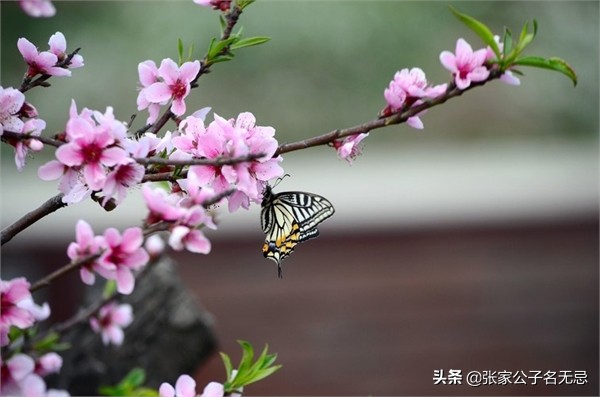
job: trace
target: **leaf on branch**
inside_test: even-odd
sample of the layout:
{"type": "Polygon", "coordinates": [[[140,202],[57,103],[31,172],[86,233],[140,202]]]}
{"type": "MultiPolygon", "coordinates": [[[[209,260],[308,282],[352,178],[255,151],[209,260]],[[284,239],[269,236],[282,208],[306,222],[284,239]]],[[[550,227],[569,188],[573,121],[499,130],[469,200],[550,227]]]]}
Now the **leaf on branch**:
{"type": "Polygon", "coordinates": [[[485,24],[470,16],[466,14],[460,13],[458,10],[451,6],[449,7],[456,17],[475,33],[475,34],[481,38],[483,42],[491,47],[498,59],[501,59],[501,54],[498,45],[494,39],[494,36],[491,30],[485,24]]]}
{"type": "Polygon", "coordinates": [[[242,39],[241,39],[233,44],[229,47],[233,50],[239,49],[247,47],[259,45],[268,42],[270,39],[270,37],[263,37],[259,36],[257,37],[253,37],[242,39]]]}
{"type": "Polygon", "coordinates": [[[512,65],[518,65],[534,67],[556,71],[565,75],[570,78],[575,87],[577,84],[577,75],[575,71],[567,62],[560,58],[554,57],[548,58],[548,59],[540,57],[534,56],[528,56],[516,60],[512,65]]]}

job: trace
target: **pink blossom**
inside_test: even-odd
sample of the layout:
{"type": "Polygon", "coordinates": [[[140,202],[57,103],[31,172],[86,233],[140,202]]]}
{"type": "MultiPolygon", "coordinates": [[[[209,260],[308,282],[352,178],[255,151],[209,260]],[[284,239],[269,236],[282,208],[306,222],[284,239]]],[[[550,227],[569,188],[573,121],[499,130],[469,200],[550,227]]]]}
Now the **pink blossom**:
{"type": "Polygon", "coordinates": [[[274,137],[275,131],[272,127],[257,126],[255,118],[251,113],[241,113],[236,120],[227,120],[215,114],[214,119],[205,129],[202,122],[186,119],[187,123],[183,125],[183,131],[179,140],[174,140],[174,145],[180,150],[188,153],[195,157],[213,159],[221,157],[240,157],[252,154],[262,154],[263,156],[255,160],[229,165],[218,166],[206,165],[191,166],[188,174],[193,173],[202,186],[209,186],[218,194],[226,192],[233,184],[238,191],[229,198],[229,210],[233,212],[241,206],[247,208],[250,201],[260,202],[264,185],[268,180],[283,175],[283,170],[279,164],[281,157],[273,157],[278,145],[274,137]]]}
{"type": "Polygon", "coordinates": [[[184,100],[187,96],[191,88],[190,84],[200,71],[200,65],[199,61],[187,62],[180,67],[172,60],[168,58],[162,61],[158,71],[158,76],[162,81],[155,82],[145,89],[144,95],[146,100],[150,103],[165,103],[165,101],[172,100],[171,111],[177,116],[183,115],[187,109],[184,100]]]}
{"type": "Polygon", "coordinates": [[[132,272],[145,266],[149,259],[148,253],[143,248],[143,234],[141,229],[137,227],[133,227],[125,230],[122,235],[114,228],[109,228],[105,230],[104,237],[106,245],[106,250],[99,259],[99,262],[107,266],[113,265],[116,269],[115,271],[117,287],[119,293],[128,295],[133,291],[135,283],[135,279],[132,272]]]}
{"type": "Polygon", "coordinates": [[[42,378],[36,374],[29,374],[21,383],[21,392],[23,397],[67,397],[70,395],[65,391],[61,390],[49,389],[48,391],[46,384],[42,378]]]}
{"type": "Polygon", "coordinates": [[[229,10],[231,5],[231,0],[192,0],[197,4],[201,6],[210,7],[211,7],[216,10],[225,11],[229,10]]]}
{"type": "Polygon", "coordinates": [[[63,364],[63,360],[61,356],[54,352],[50,352],[40,356],[36,362],[35,373],[41,376],[45,376],[51,374],[59,372],[63,364]]]}
{"type": "Polygon", "coordinates": [[[448,51],[443,51],[440,55],[440,60],[443,66],[454,75],[455,83],[458,88],[462,90],[470,86],[472,82],[478,82],[486,80],[489,75],[489,70],[484,66],[488,53],[486,49],[481,49],[474,52],[471,47],[463,38],[457,39],[455,54],[448,51]]]}
{"type": "MultiPolygon", "coordinates": [[[[15,150],[15,161],[17,169],[21,172],[24,167],[26,162],[26,157],[30,150],[36,152],[43,149],[43,145],[38,139],[27,139],[25,140],[18,140],[13,143],[15,150]]],[[[30,136],[40,136],[42,130],[45,129],[46,125],[45,121],[38,119],[32,119],[25,122],[21,133],[30,136]]]]}
{"type": "Polygon", "coordinates": [[[177,202],[181,199],[174,195],[170,195],[162,189],[153,189],[147,184],[145,184],[142,191],[144,199],[149,210],[149,214],[146,223],[150,225],[160,221],[175,221],[184,215],[186,209],[177,206],[177,202]]]}
{"type": "Polygon", "coordinates": [[[167,100],[160,103],[154,103],[148,100],[146,96],[148,91],[148,88],[159,81],[158,69],[154,61],[148,60],[138,64],[138,73],[141,86],[143,87],[140,91],[137,98],[137,104],[138,110],[142,110],[148,108],[149,116],[146,123],[151,124],[157,120],[160,108],[160,106],[166,104],[167,100]]]}
{"type": "Polygon", "coordinates": [[[5,362],[0,360],[0,395],[17,395],[21,394],[21,382],[34,371],[35,363],[32,358],[22,353],[19,353],[14,355],[5,362]]]}
{"type": "Polygon", "coordinates": [[[18,90],[11,87],[7,88],[0,87],[0,136],[3,135],[3,131],[6,130],[14,132],[21,132],[23,129],[24,123],[18,115],[25,102],[25,97],[23,93],[18,90]]]}
{"type": "Polygon", "coordinates": [[[118,165],[108,173],[102,190],[103,200],[103,206],[111,198],[116,197],[116,204],[120,204],[125,198],[127,193],[127,189],[140,183],[145,173],[145,168],[131,159],[128,163],[118,165]]]}
{"type": "Polygon", "coordinates": [[[95,333],[101,333],[103,343],[107,345],[111,343],[118,346],[122,344],[124,339],[124,334],[123,329],[131,324],[133,320],[132,307],[128,304],[117,305],[115,302],[103,306],[95,317],[90,318],[90,324],[95,333]]]}
{"type": "Polygon", "coordinates": [[[21,277],[6,281],[0,280],[0,326],[7,329],[11,326],[15,326],[22,329],[27,328],[33,325],[35,318],[31,312],[27,307],[23,307],[23,303],[28,301],[31,297],[29,289],[30,285],[25,278],[21,277]]]}
{"type": "Polygon", "coordinates": [[[349,136],[341,140],[337,140],[333,142],[333,146],[337,151],[338,155],[341,159],[345,159],[348,163],[352,164],[352,162],[357,156],[361,154],[362,150],[360,142],[367,137],[370,133],[362,133],[349,136]]]}
{"type": "Polygon", "coordinates": [[[224,395],[224,385],[220,383],[216,382],[210,382],[210,383],[206,385],[201,396],[202,397],[223,397],[224,395]]]}
{"type": "Polygon", "coordinates": [[[108,167],[114,166],[125,163],[128,157],[125,150],[116,145],[115,140],[123,137],[123,130],[119,127],[115,127],[114,119],[111,108],[107,108],[105,116],[95,111],[93,120],[89,111],[84,110],[81,115],[73,115],[74,101],[71,110],[71,117],[67,123],[66,130],[68,142],[56,149],[56,157],[61,163],[69,167],[80,167],[86,184],[93,190],[99,190],[103,188],[105,182],[108,167]],[[98,125],[94,120],[99,121],[98,125]]]}
{"type": "MultiPolygon", "coordinates": [[[[95,236],[91,227],[85,220],[79,220],[76,225],[76,241],[70,243],[67,249],[67,255],[73,261],[79,261],[93,255],[99,255],[105,247],[105,242],[103,236],[95,236]]],[[[109,279],[115,279],[116,266],[112,264],[101,262],[97,258],[80,267],[80,276],[84,284],[93,285],[95,281],[95,273],[99,274],[103,277],[109,279]]]]}
{"type": "Polygon", "coordinates": [[[147,238],[144,247],[149,254],[151,258],[156,258],[160,256],[163,252],[165,248],[165,242],[160,236],[155,234],[147,238]]]}
{"type": "Polygon", "coordinates": [[[198,228],[205,226],[215,229],[216,227],[213,222],[211,217],[206,213],[203,207],[199,205],[195,205],[187,210],[184,216],[179,220],[179,224],[172,229],[169,239],[169,245],[174,249],[178,251],[185,249],[191,252],[197,253],[208,254],[211,249],[211,243],[198,228]]]}
{"type": "Polygon", "coordinates": [[[48,181],[58,179],[60,178],[59,187],[59,191],[64,194],[62,201],[65,203],[70,204],[77,203],[91,196],[92,191],[86,184],[80,171],[82,167],[69,167],[56,160],[52,160],[38,168],[38,175],[40,179],[48,181]]]}
{"type": "MultiPolygon", "coordinates": [[[[422,103],[422,99],[430,98],[434,98],[442,94],[446,91],[447,85],[443,84],[434,86],[430,86],[423,71],[419,68],[414,68],[410,69],[405,68],[395,73],[394,78],[390,83],[388,88],[384,89],[384,96],[389,106],[384,111],[385,114],[388,109],[393,112],[402,111],[422,103]]],[[[407,119],[407,124],[413,128],[422,129],[423,124],[419,116],[425,114],[422,112],[407,119]]]]}
{"type": "Polygon", "coordinates": [[[23,11],[28,15],[32,17],[51,17],[55,15],[56,11],[55,7],[50,0],[19,0],[20,5],[23,11]]]}
{"type": "Polygon", "coordinates": [[[159,390],[159,397],[196,397],[196,383],[192,377],[188,375],[184,374],[178,378],[174,387],[169,384],[165,382],[160,385],[159,390]]]}
{"type": "Polygon", "coordinates": [[[51,52],[46,51],[40,52],[37,49],[30,41],[25,38],[19,38],[17,44],[19,50],[25,61],[29,66],[27,74],[30,78],[38,74],[45,74],[55,76],[71,76],[71,71],[64,68],[56,66],[58,62],[58,57],[51,52]]]}
{"type": "MultiPolygon", "coordinates": [[[[66,51],[67,45],[65,36],[61,32],[57,32],[51,36],[49,40],[50,52],[56,55],[60,63],[69,56],[66,51]]],[[[79,68],[84,66],[84,62],[83,57],[79,54],[75,54],[70,61],[68,65],[69,69],[79,68]]]]}

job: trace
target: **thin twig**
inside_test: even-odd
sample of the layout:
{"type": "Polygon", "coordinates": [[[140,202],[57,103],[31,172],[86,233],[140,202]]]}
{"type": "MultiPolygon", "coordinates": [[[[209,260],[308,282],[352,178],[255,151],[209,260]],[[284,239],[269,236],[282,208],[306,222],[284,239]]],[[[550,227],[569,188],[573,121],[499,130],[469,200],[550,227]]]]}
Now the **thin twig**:
{"type": "Polygon", "coordinates": [[[47,145],[58,147],[66,143],[55,139],[42,136],[34,136],[30,134],[26,134],[10,131],[4,130],[3,134],[1,138],[3,142],[4,141],[10,144],[12,140],[13,141],[19,141],[28,140],[32,139],[37,140],[47,145]]]}
{"type": "Polygon", "coordinates": [[[435,98],[426,101],[421,104],[411,107],[405,111],[391,115],[387,117],[372,120],[362,124],[343,129],[337,129],[322,135],[313,137],[299,141],[280,145],[273,156],[294,151],[316,146],[329,144],[338,139],[357,134],[366,133],[372,130],[404,122],[409,118],[417,115],[425,110],[441,104],[452,98],[462,95],[464,92],[483,85],[491,81],[500,77],[501,73],[496,70],[492,70],[488,79],[480,82],[473,83],[467,88],[462,90],[457,88],[452,83],[448,88],[447,92],[435,98]]]}
{"type": "MultiPolygon", "coordinates": [[[[49,83],[45,83],[52,75],[44,74],[32,81],[29,76],[25,77],[19,89],[23,93],[34,87],[39,86],[49,86],[49,83]]],[[[78,48],[71,53],[62,61],[57,63],[55,66],[60,67],[67,69],[70,64],[72,59],[82,48],[78,48]]]]}
{"type": "Polygon", "coordinates": [[[1,245],[3,245],[9,241],[19,233],[39,220],[53,212],[67,205],[62,200],[64,194],[59,194],[47,200],[47,201],[39,207],[31,211],[12,224],[3,229],[1,233],[1,245]]]}
{"type": "Polygon", "coordinates": [[[213,159],[198,159],[178,160],[174,160],[155,157],[151,158],[135,158],[134,160],[138,163],[144,165],[156,164],[159,165],[185,166],[192,165],[211,165],[216,166],[231,165],[250,161],[265,157],[265,154],[261,153],[257,153],[255,154],[249,154],[245,156],[235,157],[226,157],[224,156],[213,159]]]}
{"type": "Polygon", "coordinates": [[[78,260],[73,262],[71,262],[37,281],[30,286],[30,291],[33,292],[44,287],[49,285],[54,280],[72,271],[90,263],[99,257],[103,253],[101,252],[95,254],[89,255],[78,260]]]}

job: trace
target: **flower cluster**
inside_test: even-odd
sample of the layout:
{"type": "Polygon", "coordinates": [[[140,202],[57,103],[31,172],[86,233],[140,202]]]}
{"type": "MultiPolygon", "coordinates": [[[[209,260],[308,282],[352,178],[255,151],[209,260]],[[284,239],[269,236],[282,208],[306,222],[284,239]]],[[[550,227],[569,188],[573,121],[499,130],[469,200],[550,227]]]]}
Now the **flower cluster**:
{"type": "Polygon", "coordinates": [[[35,304],[29,291],[30,285],[24,277],[13,279],[9,281],[0,280],[0,346],[6,346],[9,342],[8,334],[11,326],[14,326],[20,329],[25,329],[31,327],[36,321],[40,321],[49,317],[50,313],[50,308],[46,302],[41,306],[35,304]]]}
{"type": "Polygon", "coordinates": [[[109,303],[100,308],[96,316],[90,317],[90,326],[96,333],[100,333],[104,344],[107,345],[111,343],[117,346],[122,345],[124,338],[124,334],[123,329],[131,324],[133,320],[132,307],[128,304],[124,304],[118,305],[114,303],[109,303]]]}
{"type": "MultiPolygon", "coordinates": [[[[147,154],[150,149],[150,138],[143,141],[134,141],[126,136],[126,126],[121,122],[115,119],[112,108],[108,107],[105,113],[90,110],[85,107],[79,115],[74,100],[70,110],[70,117],[67,123],[64,137],[65,143],[57,149],[55,155],[58,160],[53,160],[40,167],[38,174],[41,179],[46,180],[60,179],[59,189],[64,195],[63,200],[66,204],[79,202],[88,197],[95,191],[101,191],[104,204],[110,199],[116,196],[116,204],[120,203],[125,197],[126,189],[139,183],[144,175],[144,167],[136,163],[132,155],[143,151],[147,154]]],[[[153,143],[158,144],[161,140],[155,139],[153,143]]]]}
{"type": "Polygon", "coordinates": [[[56,10],[51,0],[19,0],[19,3],[23,11],[28,15],[32,17],[50,17],[55,16],[56,10]]]}
{"type": "Polygon", "coordinates": [[[54,352],[49,352],[35,359],[23,353],[18,353],[7,359],[6,361],[0,360],[0,395],[47,397],[65,397],[70,395],[66,391],[60,390],[48,389],[42,377],[51,374],[59,372],[62,365],[62,358],[54,352]]]}
{"type": "Polygon", "coordinates": [[[66,40],[64,36],[61,32],[57,32],[51,36],[48,43],[50,47],[49,51],[45,51],[39,52],[35,45],[25,38],[18,39],[17,46],[25,61],[29,67],[26,75],[31,78],[39,74],[45,75],[66,77],[72,75],[70,69],[78,68],[84,66],[82,55],[76,54],[73,56],[68,64],[63,64],[68,56],[66,52],[66,40]]]}
{"type": "MultiPolygon", "coordinates": [[[[32,137],[39,136],[46,125],[45,121],[37,118],[38,114],[34,106],[26,102],[24,94],[18,90],[11,87],[6,88],[0,87],[0,136],[4,136],[4,130],[32,137]],[[25,118],[29,118],[29,120],[23,121],[25,118]]],[[[38,140],[34,138],[30,139],[7,139],[5,140],[15,148],[15,161],[17,169],[20,171],[24,168],[27,156],[30,150],[36,152],[43,149],[43,144],[38,140]]]]}
{"type": "Polygon", "coordinates": [[[173,144],[177,150],[170,158],[189,159],[200,158],[216,160],[220,158],[238,158],[246,156],[260,156],[254,160],[228,165],[195,165],[190,167],[188,174],[193,176],[199,185],[212,188],[216,194],[221,194],[233,187],[235,191],[229,198],[229,209],[231,213],[241,207],[248,209],[251,202],[260,203],[265,184],[269,180],[283,175],[283,170],[279,164],[282,160],[281,156],[273,157],[278,147],[277,141],[274,137],[275,129],[271,127],[257,126],[255,117],[249,112],[239,114],[236,120],[232,119],[227,120],[215,114],[213,122],[206,126],[202,118],[191,116],[185,119],[180,126],[180,135],[173,138],[173,144]]]}
{"type": "Polygon", "coordinates": [[[89,224],[82,220],[78,220],[76,228],[76,241],[71,243],[67,250],[68,257],[73,261],[84,261],[80,269],[80,275],[83,282],[89,285],[95,284],[95,273],[109,280],[115,280],[117,285],[117,291],[122,294],[129,294],[133,291],[135,284],[135,278],[133,273],[146,265],[149,259],[149,255],[143,247],[143,237],[142,230],[137,227],[128,228],[121,234],[115,228],[108,228],[102,236],[95,236],[89,224]]]}
{"type": "Polygon", "coordinates": [[[138,65],[138,71],[140,83],[142,86],[137,99],[138,110],[142,110],[148,108],[149,116],[147,120],[147,124],[155,123],[161,106],[172,100],[170,109],[173,114],[177,116],[183,115],[186,111],[186,105],[184,101],[191,89],[191,83],[199,73],[200,69],[200,61],[186,62],[179,67],[172,59],[167,58],[162,60],[160,67],[157,67],[154,61],[148,60],[143,62],[138,65]]]}
{"type": "MultiPolygon", "coordinates": [[[[388,113],[402,111],[406,110],[413,106],[423,103],[424,99],[434,98],[445,93],[448,84],[443,84],[434,86],[430,86],[422,69],[418,68],[406,69],[406,68],[399,71],[394,75],[394,79],[390,82],[389,87],[385,89],[384,96],[389,106],[383,112],[388,113]]],[[[408,118],[406,123],[410,126],[417,129],[423,129],[423,124],[419,116],[423,114],[423,111],[417,115],[408,118]]]]}
{"type": "MultiPolygon", "coordinates": [[[[160,385],[159,390],[159,397],[197,397],[196,390],[196,382],[190,375],[185,374],[178,377],[174,387],[170,384],[165,382],[160,385]]],[[[202,392],[201,397],[223,397],[225,394],[225,389],[223,384],[214,381],[207,384],[202,392]]],[[[241,393],[231,393],[230,397],[240,397],[241,393]]],[[[233,376],[234,378],[237,371],[233,369],[233,376]]]]}

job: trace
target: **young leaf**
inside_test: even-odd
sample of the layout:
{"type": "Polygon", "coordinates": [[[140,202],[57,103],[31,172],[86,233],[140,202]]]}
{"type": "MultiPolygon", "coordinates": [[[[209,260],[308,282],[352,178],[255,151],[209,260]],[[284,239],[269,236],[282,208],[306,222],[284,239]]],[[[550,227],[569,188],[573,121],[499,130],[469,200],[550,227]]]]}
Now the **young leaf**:
{"type": "Polygon", "coordinates": [[[249,38],[241,39],[235,43],[230,46],[231,50],[241,49],[242,48],[259,45],[267,42],[271,39],[268,37],[251,37],[249,38]]]}
{"type": "Polygon", "coordinates": [[[574,69],[565,61],[559,58],[554,57],[546,59],[541,57],[533,56],[528,56],[516,60],[513,64],[518,65],[534,67],[557,71],[565,75],[570,78],[575,87],[577,83],[577,75],[574,69]]]}
{"type": "Polygon", "coordinates": [[[227,354],[220,352],[220,355],[224,364],[226,373],[226,380],[228,381],[230,380],[233,369],[232,363],[230,358],[227,354]]]}
{"type": "Polygon", "coordinates": [[[113,295],[116,291],[116,286],[117,288],[116,281],[114,280],[107,280],[104,287],[102,297],[106,299],[113,295]]]}
{"type": "Polygon", "coordinates": [[[178,64],[181,65],[182,65],[184,61],[182,60],[184,59],[183,56],[184,49],[183,42],[181,38],[178,38],[178,64]]]}
{"type": "Polygon", "coordinates": [[[497,43],[495,42],[493,33],[491,31],[486,25],[474,18],[465,14],[461,13],[453,7],[449,6],[454,15],[460,20],[476,34],[481,38],[484,43],[490,46],[499,60],[501,55],[497,43]]]}
{"type": "Polygon", "coordinates": [[[136,388],[140,386],[144,383],[145,379],[145,371],[141,368],[135,367],[125,376],[121,382],[121,384],[129,386],[131,388],[136,388]]]}

